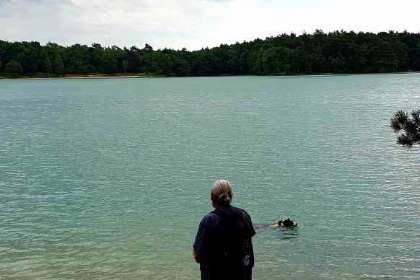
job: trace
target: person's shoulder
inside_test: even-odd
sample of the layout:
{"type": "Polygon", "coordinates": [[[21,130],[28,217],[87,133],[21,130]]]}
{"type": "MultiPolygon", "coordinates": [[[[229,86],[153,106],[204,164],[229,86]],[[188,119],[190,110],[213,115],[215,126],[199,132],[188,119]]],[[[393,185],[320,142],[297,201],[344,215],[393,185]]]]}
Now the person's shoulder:
{"type": "Polygon", "coordinates": [[[243,220],[248,226],[250,230],[250,236],[253,237],[251,236],[255,235],[255,231],[250,215],[244,209],[235,207],[235,211],[238,211],[241,215],[243,220]]]}
{"type": "Polygon", "coordinates": [[[210,220],[219,219],[219,216],[212,212],[208,213],[207,215],[205,215],[203,219],[210,220]]]}
{"type": "Polygon", "coordinates": [[[203,218],[201,222],[201,224],[205,225],[217,223],[220,219],[221,218],[212,212],[209,213],[203,217],[203,218]]]}
{"type": "Polygon", "coordinates": [[[240,213],[244,216],[246,217],[250,217],[250,216],[247,211],[241,208],[232,206],[232,208],[233,208],[235,212],[240,213]]]}
{"type": "Polygon", "coordinates": [[[236,209],[246,214],[248,214],[248,213],[245,209],[237,207],[235,207],[236,209]]]}

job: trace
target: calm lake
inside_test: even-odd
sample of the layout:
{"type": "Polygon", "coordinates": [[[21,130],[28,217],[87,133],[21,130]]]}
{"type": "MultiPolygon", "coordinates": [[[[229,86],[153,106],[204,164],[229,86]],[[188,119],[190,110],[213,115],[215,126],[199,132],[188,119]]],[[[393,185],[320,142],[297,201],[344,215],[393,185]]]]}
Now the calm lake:
{"type": "Polygon", "coordinates": [[[199,269],[191,257],[191,248],[200,219],[211,210],[209,194],[211,183],[217,179],[230,179],[235,195],[233,204],[247,210],[255,223],[268,223],[289,217],[299,223],[299,230],[290,232],[271,230],[258,233],[253,239],[256,259],[253,279],[420,279],[420,147],[406,148],[397,145],[395,135],[389,127],[390,118],[399,108],[408,111],[420,108],[420,74],[399,75],[321,76],[295,77],[236,77],[75,80],[0,80],[0,279],[199,279],[199,269]]]}

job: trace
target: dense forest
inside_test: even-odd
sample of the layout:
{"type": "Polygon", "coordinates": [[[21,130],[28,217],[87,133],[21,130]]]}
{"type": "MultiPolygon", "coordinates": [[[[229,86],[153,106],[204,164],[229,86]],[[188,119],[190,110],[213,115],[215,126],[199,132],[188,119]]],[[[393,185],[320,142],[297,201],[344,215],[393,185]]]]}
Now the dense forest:
{"type": "Polygon", "coordinates": [[[0,41],[0,76],[11,77],[53,77],[71,75],[103,74],[107,75],[136,74],[171,76],[255,75],[281,75],[335,73],[339,74],[400,72],[405,71],[420,71],[420,34],[405,32],[360,33],[340,31],[326,33],[318,30],[312,34],[284,34],[274,37],[229,45],[223,44],[218,47],[202,49],[195,51],[165,49],[155,50],[147,44],[141,49],[134,46],[130,48],[106,47],[96,44],[89,46],[77,44],[66,47],[51,42],[44,46],[37,42],[14,42],[0,41]]]}

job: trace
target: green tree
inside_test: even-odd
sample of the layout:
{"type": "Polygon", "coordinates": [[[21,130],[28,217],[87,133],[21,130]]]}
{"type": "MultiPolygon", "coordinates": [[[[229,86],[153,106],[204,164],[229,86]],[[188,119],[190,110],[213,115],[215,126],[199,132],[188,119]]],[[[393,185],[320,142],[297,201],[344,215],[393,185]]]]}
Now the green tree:
{"type": "Polygon", "coordinates": [[[127,60],[123,60],[122,62],[122,66],[124,74],[126,74],[127,70],[129,66],[129,64],[127,60]]]}
{"type": "Polygon", "coordinates": [[[420,110],[413,111],[410,118],[409,114],[401,110],[396,112],[391,120],[391,126],[394,132],[398,134],[397,140],[398,144],[409,146],[412,146],[413,144],[420,143],[420,110]]]}
{"type": "Polygon", "coordinates": [[[170,55],[168,54],[159,54],[156,59],[157,59],[157,64],[159,68],[157,72],[160,74],[171,76],[173,75],[172,66],[173,68],[173,63],[170,55]]]}
{"type": "Polygon", "coordinates": [[[4,71],[5,63],[13,60],[18,62],[22,65],[24,75],[33,75],[41,71],[46,74],[53,73],[57,75],[68,73],[80,74],[93,73],[142,72],[156,73],[169,76],[175,75],[179,76],[238,75],[250,74],[259,75],[330,73],[366,73],[408,71],[420,71],[420,34],[404,32],[359,33],[339,31],[325,33],[318,29],[312,34],[305,33],[299,36],[295,34],[281,34],[277,36],[229,45],[225,44],[212,48],[205,48],[196,51],[164,49],[155,51],[148,43],[141,49],[134,46],[130,48],[121,48],[114,46],[105,48],[98,44],[94,44],[89,47],[85,45],[77,44],[65,47],[54,43],[48,43],[43,46],[37,42],[9,42],[0,40],[0,57],[4,71]],[[47,66],[46,57],[51,60],[51,70],[47,66]]]}
{"type": "Polygon", "coordinates": [[[190,75],[190,72],[191,68],[189,62],[183,59],[176,58],[174,62],[174,72],[176,76],[186,76],[190,75]]]}
{"type": "Polygon", "coordinates": [[[52,71],[52,63],[50,59],[49,58],[48,56],[45,60],[45,69],[47,73],[48,76],[50,76],[50,74],[52,71]]]}
{"type": "Polygon", "coordinates": [[[54,62],[54,73],[58,75],[63,75],[64,73],[64,64],[62,59],[60,55],[58,53],[55,57],[54,62]]]}
{"type": "Polygon", "coordinates": [[[143,50],[147,52],[149,52],[153,51],[153,47],[150,45],[146,43],[144,49],[143,50]]]}
{"type": "Polygon", "coordinates": [[[103,70],[102,70],[104,73],[109,74],[116,73],[117,71],[117,61],[114,57],[112,53],[108,51],[104,55],[103,66],[103,70]]]}
{"type": "Polygon", "coordinates": [[[102,46],[99,44],[93,44],[89,49],[90,64],[93,69],[93,72],[103,72],[104,58],[103,59],[104,54],[104,50],[102,46]]]}
{"type": "Polygon", "coordinates": [[[9,62],[5,65],[5,72],[10,75],[13,76],[17,76],[15,77],[22,75],[23,71],[23,69],[22,65],[18,62],[14,60],[13,60],[9,62]]]}

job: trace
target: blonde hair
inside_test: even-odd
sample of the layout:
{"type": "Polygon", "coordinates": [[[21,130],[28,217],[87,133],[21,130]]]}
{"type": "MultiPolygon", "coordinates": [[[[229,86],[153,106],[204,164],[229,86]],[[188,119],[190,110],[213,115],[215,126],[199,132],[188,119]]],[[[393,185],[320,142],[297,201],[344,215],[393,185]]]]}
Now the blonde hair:
{"type": "Polygon", "coordinates": [[[230,204],[232,200],[232,193],[231,184],[229,181],[225,180],[218,180],[214,182],[212,186],[211,193],[217,198],[217,202],[221,205],[230,205],[230,204]]]}

